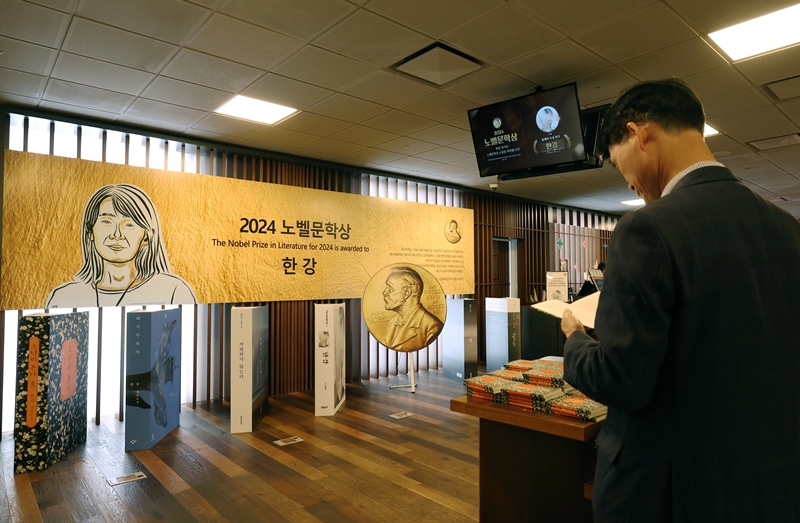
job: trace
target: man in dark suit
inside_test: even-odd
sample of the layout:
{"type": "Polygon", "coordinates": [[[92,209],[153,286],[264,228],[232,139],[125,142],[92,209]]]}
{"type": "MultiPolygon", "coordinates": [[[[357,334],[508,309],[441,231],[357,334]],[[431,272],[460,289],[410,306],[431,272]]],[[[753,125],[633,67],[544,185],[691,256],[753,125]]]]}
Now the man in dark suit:
{"type": "Polygon", "coordinates": [[[597,439],[598,458],[592,503],[596,522],[800,522],[800,344],[795,327],[800,316],[800,225],[791,215],[751,191],[714,159],[703,138],[704,114],[700,102],[685,84],[675,79],[638,84],[625,92],[609,111],[603,133],[609,158],[647,205],[619,220],[611,239],[603,288],[595,321],[596,342],[570,313],[565,314],[561,326],[568,338],[564,349],[566,381],[609,407],[607,419],[597,439]]]}

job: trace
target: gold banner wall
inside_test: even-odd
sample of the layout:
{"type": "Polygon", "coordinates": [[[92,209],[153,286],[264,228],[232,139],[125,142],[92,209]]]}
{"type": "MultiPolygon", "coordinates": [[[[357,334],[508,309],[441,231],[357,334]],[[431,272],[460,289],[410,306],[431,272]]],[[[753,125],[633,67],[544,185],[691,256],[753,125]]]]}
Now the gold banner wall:
{"type": "MultiPolygon", "coordinates": [[[[389,264],[407,262],[423,266],[437,278],[446,294],[472,294],[474,290],[473,214],[471,210],[218,177],[172,172],[5,150],[5,173],[3,193],[2,286],[0,306],[3,310],[44,308],[51,296],[50,306],[67,307],[101,305],[192,302],[213,303],[359,298],[371,276],[389,264]],[[104,255],[102,242],[129,242],[121,225],[110,227],[115,230],[106,235],[100,226],[109,207],[100,204],[96,221],[82,225],[85,207],[98,190],[113,184],[128,184],[142,190],[131,195],[135,205],[148,197],[160,218],[160,234],[173,276],[147,277],[151,284],[149,293],[141,276],[133,276],[124,292],[100,291],[89,281],[67,285],[75,292],[58,294],[52,291],[74,280],[86,257],[94,256],[108,282],[118,274],[107,267],[122,265],[113,257],[124,248],[108,243],[110,255],[104,255]]],[[[124,223],[126,211],[108,211],[124,223]]],[[[156,244],[157,233],[147,245],[156,244]]]]}

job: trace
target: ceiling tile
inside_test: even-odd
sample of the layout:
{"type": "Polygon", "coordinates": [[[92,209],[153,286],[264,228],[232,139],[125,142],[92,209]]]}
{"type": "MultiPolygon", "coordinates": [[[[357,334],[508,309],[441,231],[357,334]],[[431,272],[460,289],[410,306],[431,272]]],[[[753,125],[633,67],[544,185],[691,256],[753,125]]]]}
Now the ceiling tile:
{"type": "Polygon", "coordinates": [[[0,48],[4,52],[0,57],[0,67],[9,69],[13,69],[30,73],[42,75],[49,75],[56,58],[57,50],[5,37],[0,36],[0,48]]]}
{"type": "Polygon", "coordinates": [[[186,126],[181,125],[177,123],[166,121],[156,121],[148,119],[131,116],[122,115],[115,121],[139,127],[145,130],[137,131],[141,134],[146,134],[148,130],[151,132],[169,132],[178,134],[182,133],[186,130],[186,126]]]}
{"type": "Polygon", "coordinates": [[[756,2],[737,2],[733,4],[728,0],[705,0],[701,2],[694,0],[670,0],[670,6],[699,33],[707,33],[722,29],[796,4],[796,0],[760,0],[756,2]]]}
{"type": "Polygon", "coordinates": [[[348,155],[342,159],[351,158],[355,160],[377,164],[384,164],[398,159],[403,157],[403,155],[388,151],[372,148],[368,148],[348,155]]]}
{"type": "Polygon", "coordinates": [[[564,40],[553,45],[530,54],[505,65],[504,69],[544,87],[551,87],[565,81],[611,65],[606,61],[571,40],[564,40]]]}
{"type": "Polygon", "coordinates": [[[440,165],[439,163],[419,158],[411,157],[405,157],[385,164],[385,167],[397,167],[414,171],[430,172],[434,171],[440,165]]]}
{"type": "Polygon", "coordinates": [[[58,47],[61,39],[68,26],[70,19],[68,14],[63,13],[17,0],[2,0],[2,16],[0,16],[0,31],[3,35],[25,41],[50,47],[58,47]]]}
{"type": "Polygon", "coordinates": [[[449,92],[474,101],[480,104],[484,105],[505,100],[533,92],[536,86],[527,80],[515,76],[501,69],[493,68],[481,72],[445,89],[449,92]]]}
{"type": "Polygon", "coordinates": [[[156,75],[149,73],[73,54],[63,52],[59,55],[51,76],[59,79],[132,95],[137,95],[156,75]]]}
{"type": "Polygon", "coordinates": [[[695,33],[667,7],[663,3],[658,2],[575,35],[573,39],[599,55],[615,63],[619,63],[680,42],[695,37],[695,33]]]}
{"type": "Polygon", "coordinates": [[[622,91],[636,83],[634,78],[615,67],[609,67],[581,77],[576,80],[578,87],[579,100],[582,106],[588,106],[598,102],[613,98],[618,97],[622,91]]]}
{"type": "Polygon", "coordinates": [[[239,94],[301,110],[331,95],[332,91],[309,84],[274,74],[270,72],[239,94]]]}
{"type": "Polygon", "coordinates": [[[404,0],[400,2],[393,0],[373,0],[366,8],[394,21],[437,39],[449,32],[505,4],[499,0],[438,0],[434,2],[426,0],[404,0]]]}
{"type": "Polygon", "coordinates": [[[323,139],[313,142],[294,151],[294,153],[302,155],[308,152],[314,152],[329,155],[334,158],[337,158],[344,155],[356,152],[365,148],[365,146],[361,145],[329,138],[323,138],[323,139]]]}
{"type": "Polygon", "coordinates": [[[396,107],[412,101],[434,92],[436,88],[406,77],[399,74],[383,70],[379,70],[360,81],[342,90],[344,93],[377,103],[396,107]]]}
{"type": "Polygon", "coordinates": [[[532,11],[534,15],[543,20],[550,23],[560,31],[569,35],[579,32],[618,16],[626,14],[638,8],[654,2],[656,0],[604,0],[600,3],[596,0],[571,0],[568,5],[561,5],[556,9],[550,0],[517,0],[517,4],[532,11]]]}
{"type": "Polygon", "coordinates": [[[161,76],[158,76],[145,90],[140,97],[210,112],[216,109],[233,96],[229,93],[161,76]]]}
{"type": "Polygon", "coordinates": [[[355,123],[358,123],[372,117],[389,111],[390,108],[377,104],[342,94],[336,93],[308,108],[308,111],[327,116],[355,123]]]}
{"type": "Polygon", "coordinates": [[[416,154],[416,156],[424,159],[441,163],[449,163],[466,159],[474,156],[466,152],[455,149],[445,147],[442,147],[416,154]]]}
{"type": "Polygon", "coordinates": [[[457,166],[473,171],[478,169],[477,161],[474,155],[469,157],[462,160],[451,162],[449,164],[457,166]]]}
{"type": "MultiPolygon", "coordinates": [[[[451,126],[456,127],[468,131],[472,130],[471,129],[467,113],[464,114],[454,119],[447,122],[446,123],[451,126]]],[[[476,106],[471,107],[476,109],[476,106]]]]}
{"type": "Polygon", "coordinates": [[[385,131],[402,135],[409,134],[434,125],[437,122],[397,110],[393,110],[362,122],[363,125],[385,131]]]}
{"type": "Polygon", "coordinates": [[[800,100],[791,100],[793,101],[782,102],[776,105],[783,112],[796,124],[800,127],[800,100]]]}
{"type": "Polygon", "coordinates": [[[735,156],[753,153],[750,149],[740,144],[729,137],[722,134],[710,136],[705,138],[706,143],[711,151],[718,160],[723,162],[727,161],[730,157],[735,156]]]}
{"type": "Polygon", "coordinates": [[[268,141],[260,140],[256,138],[241,140],[240,145],[259,149],[259,150],[271,152],[287,153],[297,148],[292,145],[285,145],[273,143],[268,141]]]}
{"type": "Polygon", "coordinates": [[[36,75],[24,72],[6,69],[0,69],[0,91],[12,94],[22,95],[28,97],[37,98],[41,96],[46,83],[47,77],[36,75]]]}
{"type": "Polygon", "coordinates": [[[264,70],[268,70],[286,58],[303,45],[301,41],[221,14],[215,13],[187,43],[186,47],[215,56],[264,70]]]}
{"type": "Polygon", "coordinates": [[[326,0],[322,2],[315,0],[228,0],[218,11],[232,16],[306,41],[343,18],[356,8],[340,0],[326,0]]]}
{"type": "Polygon", "coordinates": [[[761,156],[767,159],[782,169],[791,174],[796,176],[800,176],[800,145],[793,145],[795,146],[783,147],[761,152],[761,156]]]}
{"type": "Polygon", "coordinates": [[[308,45],[275,68],[273,72],[288,77],[330,89],[337,90],[361,78],[374,71],[375,67],[330,52],[319,48],[308,45]]]}
{"type": "Polygon", "coordinates": [[[156,101],[143,99],[135,100],[124,114],[124,118],[135,118],[148,120],[157,123],[168,123],[185,128],[190,126],[204,116],[206,112],[179,106],[156,101]]]}
{"type": "Polygon", "coordinates": [[[774,106],[770,106],[708,119],[709,125],[730,136],[740,142],[747,142],[780,136],[798,132],[798,127],[794,124],[774,106]]]}
{"type": "Polygon", "coordinates": [[[405,155],[415,155],[436,148],[436,145],[406,137],[401,137],[379,145],[378,144],[377,148],[405,155]]]}
{"type": "Polygon", "coordinates": [[[84,0],[77,15],[103,23],[164,41],[177,44],[182,42],[186,36],[198,27],[204,18],[211,13],[207,9],[178,0],[138,0],[134,2],[127,0],[84,0]]]}
{"type": "Polygon", "coordinates": [[[475,147],[472,138],[449,145],[449,147],[475,154],[475,147]]]}
{"type": "Polygon", "coordinates": [[[766,106],[773,104],[761,92],[754,88],[749,88],[701,100],[705,111],[706,117],[711,118],[766,106]]]}
{"type": "Polygon", "coordinates": [[[469,132],[449,125],[441,124],[411,134],[410,137],[429,142],[443,146],[447,146],[459,142],[466,140],[471,140],[471,136],[469,132]]]}
{"type": "Polygon", "coordinates": [[[331,137],[337,139],[370,147],[400,137],[396,134],[387,132],[359,125],[355,125],[332,135],[331,137]]]}
{"type": "Polygon", "coordinates": [[[779,100],[786,100],[791,98],[800,97],[800,75],[786,80],[771,83],[766,86],[779,100]]]}
{"type": "Polygon", "coordinates": [[[252,138],[265,130],[266,126],[262,124],[212,113],[207,116],[192,126],[192,128],[197,129],[244,138],[252,138]]]}
{"type": "Polygon", "coordinates": [[[266,128],[259,133],[252,137],[252,139],[290,147],[294,148],[298,148],[320,139],[320,137],[313,135],[282,128],[275,126],[266,128]]]}
{"type": "Polygon", "coordinates": [[[116,113],[108,112],[65,104],[46,100],[42,100],[38,107],[42,109],[47,110],[95,118],[103,120],[113,121],[117,119],[119,115],[116,113]]]}
{"type": "Polygon", "coordinates": [[[431,39],[363,10],[360,10],[315,40],[314,44],[318,46],[349,57],[381,67],[390,65],[418,51],[432,43],[431,39]]]}
{"type": "Polygon", "coordinates": [[[62,50],[150,72],[155,72],[161,69],[168,59],[178,52],[178,47],[170,44],[80,18],[75,16],[65,39],[62,50]]]}
{"type": "Polygon", "coordinates": [[[466,114],[468,110],[474,108],[475,102],[449,93],[444,91],[439,90],[431,94],[422,98],[399,107],[403,110],[421,116],[433,119],[442,122],[446,122],[458,116],[466,114]]]}
{"type": "Polygon", "coordinates": [[[707,98],[743,89],[752,86],[733,66],[725,66],[708,71],[685,77],[683,79],[692,89],[699,98],[707,98]]]}
{"type": "Polygon", "coordinates": [[[790,48],[735,63],[736,68],[756,85],[761,85],[781,80],[800,75],[800,46],[790,48]]]}
{"type": "Polygon", "coordinates": [[[620,64],[620,68],[640,80],[654,80],[675,77],[683,77],[724,66],[727,62],[722,58],[702,39],[698,37],[648,54],[620,64]]]}
{"type": "Polygon", "coordinates": [[[69,13],[73,10],[78,1],[79,0],[26,0],[32,3],[41,5],[50,8],[69,13]]]}
{"type": "Polygon", "coordinates": [[[264,73],[260,70],[183,48],[161,73],[166,76],[217,89],[230,92],[238,92],[246,86],[250,84],[258,77],[264,73]]]}
{"type": "Polygon", "coordinates": [[[327,136],[352,126],[352,123],[327,117],[304,111],[298,113],[283,121],[279,122],[276,126],[283,128],[321,136],[327,136]]]}
{"type": "Polygon", "coordinates": [[[526,54],[553,44],[564,39],[562,35],[537,20],[528,14],[512,6],[506,6],[479,19],[475,22],[446,36],[445,41],[473,56],[495,65],[506,63],[526,54]]]}
{"type": "Polygon", "coordinates": [[[225,144],[236,143],[242,143],[242,138],[224,134],[197,129],[189,128],[183,134],[188,137],[204,141],[217,142],[225,144]]]}
{"type": "Polygon", "coordinates": [[[117,113],[122,113],[127,106],[134,100],[132,96],[55,79],[51,79],[47,85],[43,98],[49,100],[88,108],[117,113]]]}

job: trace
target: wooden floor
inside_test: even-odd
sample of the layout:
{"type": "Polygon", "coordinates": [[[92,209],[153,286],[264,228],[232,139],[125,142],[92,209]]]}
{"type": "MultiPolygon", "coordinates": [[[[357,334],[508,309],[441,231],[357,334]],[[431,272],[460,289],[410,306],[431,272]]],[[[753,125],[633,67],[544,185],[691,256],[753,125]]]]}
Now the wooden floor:
{"type": "Polygon", "coordinates": [[[389,390],[389,378],[347,385],[347,401],[334,417],[314,417],[313,393],[299,393],[269,398],[269,410],[250,434],[229,435],[227,413],[222,407],[192,409],[183,405],[180,426],[151,450],[123,452],[124,425],[112,417],[104,418],[99,426],[89,423],[87,443],[45,471],[13,475],[13,436],[5,433],[0,444],[0,464],[2,468],[0,521],[25,522],[219,522],[348,521],[359,522],[454,522],[478,520],[478,420],[449,411],[449,399],[464,394],[464,386],[435,371],[418,373],[418,391],[413,395],[406,389],[389,390]],[[111,488],[107,479],[142,470],[148,478],[111,488]],[[304,442],[281,447],[272,442],[290,436],[299,436],[304,442]],[[413,416],[397,420],[388,415],[401,411],[412,412],[413,416]]]}

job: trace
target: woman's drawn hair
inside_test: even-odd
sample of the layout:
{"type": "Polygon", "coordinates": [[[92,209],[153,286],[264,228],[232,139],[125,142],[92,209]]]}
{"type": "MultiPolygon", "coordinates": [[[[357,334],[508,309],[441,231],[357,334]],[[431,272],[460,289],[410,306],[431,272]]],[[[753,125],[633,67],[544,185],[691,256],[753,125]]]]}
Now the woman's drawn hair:
{"type": "Polygon", "coordinates": [[[84,264],[74,278],[74,280],[94,284],[103,277],[103,259],[96,250],[92,238],[93,228],[98,218],[100,206],[104,200],[110,198],[115,212],[131,219],[144,230],[144,237],[135,256],[136,279],[145,280],[156,274],[172,272],[161,236],[161,228],[157,212],[149,196],[140,188],[127,184],[113,184],[101,187],[91,197],[85,207],[82,225],[82,252],[84,264]]]}

